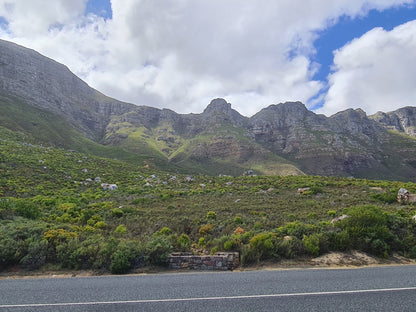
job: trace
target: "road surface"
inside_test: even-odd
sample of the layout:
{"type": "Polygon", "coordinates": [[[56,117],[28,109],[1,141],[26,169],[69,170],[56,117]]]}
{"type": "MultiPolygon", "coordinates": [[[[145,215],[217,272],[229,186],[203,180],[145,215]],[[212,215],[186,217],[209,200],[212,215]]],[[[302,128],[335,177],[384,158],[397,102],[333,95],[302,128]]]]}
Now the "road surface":
{"type": "Polygon", "coordinates": [[[242,272],[213,272],[169,274],[157,274],[122,276],[85,277],[33,279],[0,279],[0,311],[98,311],[102,312],[113,311],[209,311],[213,312],[226,311],[382,311],[416,311],[416,266],[393,266],[372,268],[350,269],[271,270],[242,272]]]}

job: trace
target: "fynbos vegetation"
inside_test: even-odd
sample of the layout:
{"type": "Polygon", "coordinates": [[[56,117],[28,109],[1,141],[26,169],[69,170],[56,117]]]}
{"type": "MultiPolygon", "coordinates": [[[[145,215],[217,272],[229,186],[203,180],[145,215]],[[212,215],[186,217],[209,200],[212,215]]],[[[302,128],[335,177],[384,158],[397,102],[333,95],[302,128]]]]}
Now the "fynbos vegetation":
{"type": "Polygon", "coordinates": [[[394,199],[400,187],[416,193],[416,184],[411,183],[311,176],[187,176],[159,171],[145,162],[139,165],[27,142],[27,137],[1,128],[0,156],[0,271],[16,268],[33,269],[88,269],[100,272],[125,273],[147,266],[165,266],[169,254],[175,250],[209,254],[218,251],[240,251],[242,265],[249,265],[266,260],[271,261],[301,257],[313,257],[332,251],[362,250],[379,257],[388,257],[393,253],[416,258],[416,223],[412,218],[416,212],[414,204],[399,203],[394,199]],[[102,185],[117,185],[112,190],[102,185]]]}

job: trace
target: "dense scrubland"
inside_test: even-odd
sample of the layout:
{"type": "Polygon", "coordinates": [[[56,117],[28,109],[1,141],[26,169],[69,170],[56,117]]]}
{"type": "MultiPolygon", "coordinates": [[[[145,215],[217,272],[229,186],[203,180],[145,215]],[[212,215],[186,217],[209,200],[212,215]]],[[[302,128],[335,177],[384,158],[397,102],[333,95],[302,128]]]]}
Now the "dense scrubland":
{"type": "Polygon", "coordinates": [[[1,129],[0,152],[0,271],[15,269],[36,270],[85,269],[97,272],[127,273],[147,267],[165,266],[169,252],[175,251],[191,251],[195,253],[214,253],[218,251],[240,251],[242,265],[250,265],[265,261],[313,257],[332,251],[361,250],[385,259],[394,253],[416,259],[416,223],[412,218],[416,213],[416,207],[411,204],[401,204],[396,201],[397,191],[402,187],[416,193],[416,183],[310,176],[188,176],[159,170],[145,161],[139,164],[88,155],[58,148],[39,145],[21,134],[1,129]],[[116,190],[104,190],[102,183],[118,185],[116,190]],[[339,221],[330,221],[345,214],[349,217],[339,221]],[[298,188],[310,188],[299,193],[298,188]]]}

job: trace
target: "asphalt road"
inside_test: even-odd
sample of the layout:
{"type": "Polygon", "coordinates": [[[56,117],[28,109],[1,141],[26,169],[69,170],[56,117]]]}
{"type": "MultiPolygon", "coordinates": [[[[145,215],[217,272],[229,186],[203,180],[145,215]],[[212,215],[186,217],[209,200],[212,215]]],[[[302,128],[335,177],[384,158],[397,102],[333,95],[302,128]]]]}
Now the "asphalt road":
{"type": "Polygon", "coordinates": [[[416,266],[385,267],[352,269],[324,269],[229,272],[163,274],[70,278],[24,279],[0,279],[0,311],[117,311],[305,311],[416,311],[416,266]]]}

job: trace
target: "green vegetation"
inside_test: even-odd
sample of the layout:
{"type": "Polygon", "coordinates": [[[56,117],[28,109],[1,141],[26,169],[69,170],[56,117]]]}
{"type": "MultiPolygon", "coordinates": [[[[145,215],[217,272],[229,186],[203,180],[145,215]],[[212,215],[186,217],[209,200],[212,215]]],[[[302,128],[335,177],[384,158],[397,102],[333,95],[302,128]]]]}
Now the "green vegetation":
{"type": "Polygon", "coordinates": [[[122,274],[147,266],[164,266],[171,251],[215,252],[220,251],[240,251],[242,265],[253,264],[263,260],[273,261],[301,257],[314,257],[330,251],[361,250],[380,257],[386,257],[395,252],[407,257],[416,257],[416,222],[411,219],[416,213],[416,206],[396,203],[395,194],[402,187],[416,193],[416,183],[309,176],[195,176],[191,179],[183,175],[173,175],[142,164],[99,157],[54,147],[43,146],[29,141],[25,135],[0,128],[0,271],[16,267],[34,270],[51,268],[76,270],[85,269],[122,274]],[[100,183],[117,184],[116,190],[104,190],[100,183]],[[344,214],[350,216],[331,225],[331,220],[344,214]],[[308,191],[298,194],[297,189],[307,187],[308,191]]]}

